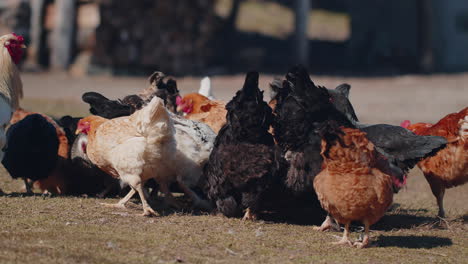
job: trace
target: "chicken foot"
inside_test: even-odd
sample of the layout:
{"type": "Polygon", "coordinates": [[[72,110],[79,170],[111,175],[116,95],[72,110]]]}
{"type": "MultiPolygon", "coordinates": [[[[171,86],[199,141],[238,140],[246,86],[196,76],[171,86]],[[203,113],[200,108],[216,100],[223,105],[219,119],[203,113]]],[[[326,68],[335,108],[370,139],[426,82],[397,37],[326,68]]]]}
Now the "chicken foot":
{"type": "Polygon", "coordinates": [[[318,231],[326,231],[330,230],[339,232],[340,231],[340,227],[333,218],[329,215],[328,214],[326,218],[324,221],[321,225],[322,226],[315,226],[314,225],[313,230],[318,231]]]}
{"type": "Polygon", "coordinates": [[[369,236],[370,226],[368,222],[366,221],[364,221],[365,229],[365,233],[362,242],[357,242],[353,243],[353,246],[357,248],[365,248],[369,246],[370,245],[369,240],[369,236]]]}
{"type": "Polygon", "coordinates": [[[337,242],[333,242],[332,244],[337,245],[348,245],[352,246],[354,244],[350,241],[349,236],[350,222],[346,222],[348,223],[345,223],[345,228],[342,239],[341,240],[337,242]]]}
{"type": "Polygon", "coordinates": [[[242,221],[246,221],[249,220],[253,221],[257,219],[257,218],[256,214],[252,212],[251,208],[247,208],[245,211],[245,213],[242,219],[242,221]]]}
{"type": "Polygon", "coordinates": [[[126,204],[133,196],[136,192],[137,191],[133,188],[132,187],[128,194],[117,203],[116,204],[102,203],[100,204],[107,207],[109,207],[123,209],[127,208],[125,207],[126,204]]]}
{"type": "Polygon", "coordinates": [[[147,196],[145,190],[144,190],[141,182],[140,182],[135,185],[136,186],[131,185],[138,193],[142,202],[143,210],[144,211],[142,215],[145,216],[154,216],[158,215],[156,213],[151,207],[148,203],[146,196],[147,196]]]}

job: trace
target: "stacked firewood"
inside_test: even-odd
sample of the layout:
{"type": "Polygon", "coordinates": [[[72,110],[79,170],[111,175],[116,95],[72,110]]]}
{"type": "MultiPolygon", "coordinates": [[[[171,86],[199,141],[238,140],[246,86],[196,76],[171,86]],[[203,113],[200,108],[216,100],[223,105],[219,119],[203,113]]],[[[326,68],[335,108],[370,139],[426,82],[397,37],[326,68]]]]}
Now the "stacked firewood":
{"type": "Polygon", "coordinates": [[[183,0],[121,0],[117,1],[105,0],[99,0],[100,24],[96,30],[96,41],[92,60],[96,64],[117,69],[135,68],[145,70],[156,69],[174,74],[183,73],[195,73],[205,66],[211,55],[210,41],[213,37],[217,28],[217,22],[214,10],[215,0],[193,0],[189,1],[183,0]]]}

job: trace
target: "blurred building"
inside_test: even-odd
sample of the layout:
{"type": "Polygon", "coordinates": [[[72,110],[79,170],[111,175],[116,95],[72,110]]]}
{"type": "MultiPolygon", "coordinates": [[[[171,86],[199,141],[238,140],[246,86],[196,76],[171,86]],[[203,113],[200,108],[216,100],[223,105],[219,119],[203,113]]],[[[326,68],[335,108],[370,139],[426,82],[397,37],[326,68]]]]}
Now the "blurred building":
{"type": "MultiPolygon", "coordinates": [[[[259,4],[275,3],[303,15],[296,7],[299,0],[132,0],[1,0],[0,5],[0,32],[5,33],[12,30],[24,35],[31,44],[28,63],[44,67],[67,68],[77,74],[84,74],[94,69],[110,69],[114,72],[134,73],[139,71],[148,72],[156,69],[176,74],[204,73],[208,70],[227,73],[255,68],[264,71],[282,71],[297,60],[293,54],[300,46],[292,31],[284,38],[266,35],[261,32],[242,32],[235,27],[242,4],[250,8],[252,3],[259,4]],[[231,10],[223,17],[216,11],[216,4],[220,2],[230,2],[231,10]]],[[[307,37],[308,41],[308,64],[316,72],[337,72],[358,73],[388,72],[392,73],[413,72],[456,71],[468,70],[468,54],[463,49],[468,46],[468,0],[392,0],[311,0],[310,5],[313,9],[329,10],[349,16],[349,34],[345,34],[347,39],[329,41],[307,37]]],[[[265,23],[260,20],[250,19],[251,23],[265,23]]],[[[324,32],[329,35],[339,34],[333,31],[324,32]]],[[[279,30],[283,30],[289,26],[279,25],[279,30]]]]}

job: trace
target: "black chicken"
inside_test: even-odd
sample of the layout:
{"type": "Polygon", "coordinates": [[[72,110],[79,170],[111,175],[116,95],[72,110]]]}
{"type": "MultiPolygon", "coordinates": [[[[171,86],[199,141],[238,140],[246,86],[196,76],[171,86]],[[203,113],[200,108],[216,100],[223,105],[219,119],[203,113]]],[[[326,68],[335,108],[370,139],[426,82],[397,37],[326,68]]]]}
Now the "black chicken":
{"type": "Polygon", "coordinates": [[[268,131],[273,118],[271,109],[263,100],[263,94],[258,87],[258,80],[259,76],[257,72],[251,72],[247,74],[243,88],[237,92],[236,96],[226,105],[227,113],[226,124],[222,127],[217,136],[214,147],[204,171],[207,183],[206,192],[210,200],[214,202],[218,211],[229,217],[241,216],[245,210],[243,219],[255,219],[262,208],[262,199],[275,177],[278,166],[275,160],[275,147],[272,135],[268,131]]]}
{"type": "Polygon", "coordinates": [[[56,166],[58,159],[59,140],[56,132],[56,128],[45,118],[39,114],[30,114],[20,121],[10,126],[7,132],[7,144],[4,148],[5,154],[3,158],[2,163],[6,169],[13,178],[23,178],[26,186],[27,192],[31,193],[31,186],[27,179],[29,179],[33,182],[38,180],[47,178],[56,166]]]}

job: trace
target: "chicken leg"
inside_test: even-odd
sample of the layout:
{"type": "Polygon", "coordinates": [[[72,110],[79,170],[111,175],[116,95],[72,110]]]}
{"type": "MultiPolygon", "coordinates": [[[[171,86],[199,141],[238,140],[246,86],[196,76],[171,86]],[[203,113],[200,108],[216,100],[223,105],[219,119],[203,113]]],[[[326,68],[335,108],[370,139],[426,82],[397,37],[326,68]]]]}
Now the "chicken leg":
{"type": "Polygon", "coordinates": [[[131,187],[135,189],[138,193],[142,202],[143,210],[144,211],[142,215],[145,216],[157,216],[156,212],[154,211],[148,203],[146,197],[146,193],[143,189],[141,181],[134,186],[131,187]]]}
{"type": "Polygon", "coordinates": [[[33,182],[30,180],[26,178],[23,178],[25,186],[26,192],[28,194],[33,194],[32,188],[33,182]]]}
{"type": "Polygon", "coordinates": [[[211,205],[206,201],[202,199],[192,190],[183,183],[182,182],[178,182],[179,185],[185,194],[190,197],[191,201],[192,199],[193,206],[201,209],[210,210],[212,209],[211,205]]]}
{"type": "Polygon", "coordinates": [[[107,207],[108,207],[124,209],[126,208],[125,206],[127,202],[131,199],[136,192],[137,191],[133,188],[132,187],[128,194],[117,203],[116,204],[102,203],[100,204],[107,207]]]}
{"type": "Polygon", "coordinates": [[[365,232],[364,237],[362,242],[356,242],[352,245],[358,248],[363,248],[368,247],[370,243],[369,242],[369,234],[370,226],[368,222],[369,221],[364,221],[365,228],[365,232]]]}
{"type": "Polygon", "coordinates": [[[326,219],[325,219],[321,225],[322,226],[315,226],[314,225],[313,230],[318,231],[328,231],[326,230],[340,231],[340,227],[330,215],[327,215],[326,219]]]}
{"type": "Polygon", "coordinates": [[[165,196],[164,198],[166,203],[173,207],[177,209],[181,209],[181,205],[176,201],[174,197],[170,191],[168,186],[167,183],[159,183],[161,191],[165,196]]]}
{"type": "Polygon", "coordinates": [[[431,188],[432,194],[436,197],[439,210],[438,211],[438,216],[442,218],[446,217],[445,216],[445,212],[443,204],[443,202],[445,191],[445,187],[444,187],[442,182],[440,182],[429,175],[425,175],[428,181],[431,188]]]}
{"type": "Polygon", "coordinates": [[[348,223],[345,223],[345,228],[342,239],[341,240],[337,242],[333,242],[332,244],[337,245],[348,245],[352,246],[354,244],[350,241],[349,236],[350,222],[346,222],[348,223]]]}
{"type": "Polygon", "coordinates": [[[257,219],[257,218],[256,214],[252,212],[251,208],[247,208],[245,211],[245,213],[242,219],[242,221],[246,221],[249,220],[253,221],[257,219]]]}

